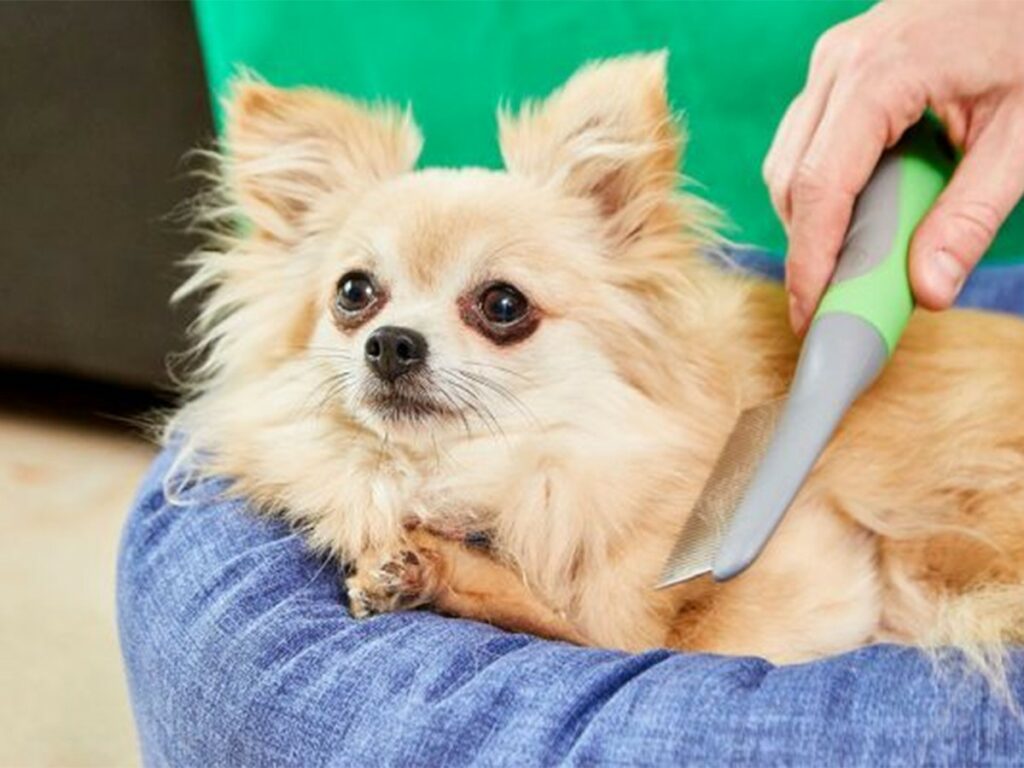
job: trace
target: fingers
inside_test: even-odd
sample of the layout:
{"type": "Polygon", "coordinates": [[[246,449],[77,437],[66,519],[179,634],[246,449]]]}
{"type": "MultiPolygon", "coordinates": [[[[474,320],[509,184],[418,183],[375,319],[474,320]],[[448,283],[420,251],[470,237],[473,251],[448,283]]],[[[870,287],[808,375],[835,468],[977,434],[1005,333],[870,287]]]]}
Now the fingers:
{"type": "Polygon", "coordinates": [[[791,196],[792,206],[789,245],[786,261],[786,286],[789,296],[789,313],[791,326],[798,335],[804,332],[834,270],[836,259],[851,214],[854,196],[833,185],[817,170],[804,165],[794,182],[791,196]]]}
{"type": "Polygon", "coordinates": [[[790,296],[790,321],[797,334],[804,331],[823,294],[834,269],[849,223],[856,197],[870,177],[883,151],[923,114],[926,99],[913,89],[900,86],[895,79],[885,86],[869,76],[845,78],[837,81],[821,119],[794,176],[789,194],[791,214],[789,249],[787,256],[787,286],[790,296]]]}
{"type": "Polygon", "coordinates": [[[995,114],[966,153],[949,184],[915,233],[910,252],[910,277],[917,302],[928,309],[945,309],[953,304],[967,276],[991,244],[999,228],[1024,193],[1024,106],[1007,102],[995,114]]]}
{"type": "Polygon", "coordinates": [[[790,219],[790,207],[789,194],[795,172],[821,118],[834,82],[836,68],[834,48],[827,33],[818,43],[812,56],[808,80],[804,89],[790,104],[777,129],[762,167],[762,175],[766,183],[773,206],[788,234],[790,219]]]}
{"type": "Polygon", "coordinates": [[[795,170],[811,138],[824,110],[831,83],[807,87],[790,105],[779,126],[762,168],[762,174],[768,187],[771,200],[776,213],[788,234],[791,214],[789,192],[795,170]]]}

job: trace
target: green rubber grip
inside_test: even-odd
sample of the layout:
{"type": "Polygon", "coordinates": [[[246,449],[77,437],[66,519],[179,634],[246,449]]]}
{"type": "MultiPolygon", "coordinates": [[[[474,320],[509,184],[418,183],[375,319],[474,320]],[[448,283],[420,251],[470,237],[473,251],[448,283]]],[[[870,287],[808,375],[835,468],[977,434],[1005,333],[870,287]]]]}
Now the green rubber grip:
{"type": "Polygon", "coordinates": [[[885,153],[868,183],[857,199],[850,225],[833,277],[815,315],[815,319],[828,314],[843,313],[861,317],[879,331],[891,357],[915,307],[908,272],[909,247],[914,231],[946,185],[955,165],[955,155],[940,124],[929,116],[906,132],[899,143],[885,153]]]}

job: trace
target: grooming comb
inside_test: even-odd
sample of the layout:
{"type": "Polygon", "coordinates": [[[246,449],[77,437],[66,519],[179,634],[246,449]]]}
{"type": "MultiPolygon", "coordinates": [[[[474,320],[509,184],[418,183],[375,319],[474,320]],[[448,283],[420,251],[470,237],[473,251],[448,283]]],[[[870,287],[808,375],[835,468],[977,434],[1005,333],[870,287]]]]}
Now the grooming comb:
{"type": "Polygon", "coordinates": [[[893,353],[914,308],[907,263],[912,232],[944,188],[955,164],[955,155],[938,123],[928,116],[906,133],[899,143],[886,152],[858,199],[833,277],[807,332],[788,397],[744,410],[730,434],[664,568],[657,589],[710,573],[717,582],[738,576],[755,561],[771,537],[850,406],[877,379],[893,353]]]}

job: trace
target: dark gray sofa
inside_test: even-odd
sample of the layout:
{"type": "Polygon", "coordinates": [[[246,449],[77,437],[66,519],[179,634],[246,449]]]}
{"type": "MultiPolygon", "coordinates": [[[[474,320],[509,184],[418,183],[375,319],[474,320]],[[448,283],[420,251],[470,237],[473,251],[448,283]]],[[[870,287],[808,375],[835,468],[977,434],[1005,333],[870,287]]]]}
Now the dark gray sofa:
{"type": "Polygon", "coordinates": [[[170,311],[167,299],[182,275],[175,263],[195,245],[168,216],[179,202],[195,192],[181,156],[213,135],[201,58],[189,3],[0,2],[0,296],[0,373],[18,370],[58,372],[140,388],[155,388],[166,384],[164,360],[169,351],[181,349],[187,310],[170,311]]]}

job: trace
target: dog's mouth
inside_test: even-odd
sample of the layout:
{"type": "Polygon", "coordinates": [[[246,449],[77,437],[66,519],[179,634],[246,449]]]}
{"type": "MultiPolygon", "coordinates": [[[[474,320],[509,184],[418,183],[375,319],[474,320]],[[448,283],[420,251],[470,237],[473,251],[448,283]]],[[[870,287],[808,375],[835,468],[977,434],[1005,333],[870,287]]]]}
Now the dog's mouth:
{"type": "Polygon", "coordinates": [[[366,395],[364,400],[367,406],[377,417],[389,422],[413,422],[455,415],[456,411],[452,406],[436,399],[423,387],[400,386],[393,384],[374,386],[366,395]]]}

